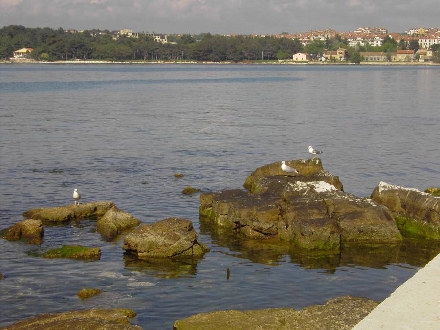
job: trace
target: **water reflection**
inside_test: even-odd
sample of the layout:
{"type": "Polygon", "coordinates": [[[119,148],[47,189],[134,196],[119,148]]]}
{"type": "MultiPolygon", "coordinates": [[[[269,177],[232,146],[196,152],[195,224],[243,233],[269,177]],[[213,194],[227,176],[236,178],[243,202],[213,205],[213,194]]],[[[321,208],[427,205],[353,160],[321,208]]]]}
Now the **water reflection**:
{"type": "Polygon", "coordinates": [[[152,259],[144,260],[132,255],[126,254],[124,258],[125,269],[142,273],[159,278],[164,278],[169,279],[187,277],[194,277],[197,273],[197,266],[201,259],[190,258],[174,259],[165,258],[159,259],[152,259]]]}

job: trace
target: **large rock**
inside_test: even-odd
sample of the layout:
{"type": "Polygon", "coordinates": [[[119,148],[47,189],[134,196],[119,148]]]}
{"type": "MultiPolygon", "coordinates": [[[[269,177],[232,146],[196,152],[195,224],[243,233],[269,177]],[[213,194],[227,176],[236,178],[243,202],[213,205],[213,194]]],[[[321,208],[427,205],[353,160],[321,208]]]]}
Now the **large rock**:
{"type": "Polygon", "coordinates": [[[371,198],[375,201],[389,208],[395,215],[401,233],[406,237],[414,237],[440,240],[440,197],[436,197],[428,193],[422,192],[416,189],[408,188],[389,184],[384,182],[380,182],[373,192],[371,198]]]}
{"type": "Polygon", "coordinates": [[[60,223],[75,220],[80,220],[90,218],[98,218],[104,215],[108,210],[114,206],[114,203],[110,201],[98,201],[96,202],[87,203],[78,205],[72,204],[59,207],[48,207],[31,209],[23,213],[23,217],[41,220],[48,223],[60,223]]]}
{"type": "Polygon", "coordinates": [[[142,224],[125,237],[123,247],[127,252],[137,255],[140,258],[163,258],[186,257],[199,257],[209,250],[205,245],[197,240],[198,236],[190,220],[175,218],[169,218],[150,224],[142,224]]]}
{"type": "Polygon", "coordinates": [[[202,330],[211,329],[234,330],[260,329],[271,330],[310,330],[315,329],[338,330],[351,329],[377,306],[378,302],[363,298],[350,297],[346,296],[332,299],[328,301],[325,305],[318,305],[307,307],[301,310],[297,311],[291,308],[274,308],[257,310],[241,311],[236,310],[220,311],[194,315],[182,320],[177,320],[174,324],[174,330],[202,330]]]}
{"type": "Polygon", "coordinates": [[[11,241],[15,241],[20,240],[25,241],[31,244],[41,244],[43,239],[44,233],[44,229],[42,221],[33,219],[28,219],[18,222],[18,223],[3,231],[2,232],[2,237],[6,239],[11,241]]]}
{"type": "Polygon", "coordinates": [[[308,249],[331,250],[339,249],[342,243],[356,242],[375,243],[386,243],[397,242],[402,239],[392,215],[387,208],[368,199],[363,199],[343,192],[339,179],[324,171],[319,159],[290,161],[289,166],[295,167],[300,174],[296,176],[287,176],[282,172],[280,163],[263,166],[248,177],[245,184],[252,192],[247,192],[239,189],[223,191],[219,193],[201,193],[199,211],[202,221],[208,220],[232,233],[237,233],[247,238],[262,239],[275,239],[292,242],[302,248],[308,249]],[[265,173],[272,175],[264,178],[265,173]]]}
{"type": "Polygon", "coordinates": [[[32,317],[1,328],[3,330],[63,330],[67,329],[72,330],[94,330],[98,329],[115,330],[142,330],[140,326],[131,325],[129,319],[137,315],[134,311],[123,309],[92,309],[90,310],[83,310],[52,314],[43,314],[32,317]]]}
{"type": "Polygon", "coordinates": [[[115,206],[111,207],[102,217],[98,219],[97,224],[97,230],[106,241],[112,241],[120,234],[124,231],[130,229],[139,225],[141,221],[137,219],[130,214],[126,212],[121,211],[115,206]]]}

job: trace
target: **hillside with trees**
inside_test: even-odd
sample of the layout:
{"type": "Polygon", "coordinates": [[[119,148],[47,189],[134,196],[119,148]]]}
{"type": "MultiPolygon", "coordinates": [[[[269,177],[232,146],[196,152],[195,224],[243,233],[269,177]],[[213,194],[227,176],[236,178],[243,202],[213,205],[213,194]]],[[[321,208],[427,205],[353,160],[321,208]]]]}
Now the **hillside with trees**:
{"type": "MultiPolygon", "coordinates": [[[[167,43],[158,42],[152,35],[139,33],[136,37],[121,35],[114,31],[103,30],[67,31],[61,28],[57,29],[46,28],[29,28],[19,25],[11,25],[0,28],[0,59],[7,59],[13,57],[13,52],[22,48],[32,48],[31,58],[44,61],[77,60],[128,61],[205,61],[216,62],[229,61],[234,62],[283,60],[290,59],[294,53],[303,52],[311,54],[313,58],[317,58],[327,50],[335,50],[339,48],[346,48],[349,61],[356,63],[361,60],[358,52],[367,51],[391,52],[397,49],[418,49],[418,42],[409,44],[386,37],[381,47],[364,46],[348,47],[348,42],[339,35],[325,40],[315,40],[304,46],[299,39],[292,39],[283,35],[262,37],[245,35],[232,36],[214,35],[208,33],[197,35],[168,35],[167,43]]],[[[440,62],[440,55],[438,47],[433,47],[435,54],[435,61],[440,62]]]]}

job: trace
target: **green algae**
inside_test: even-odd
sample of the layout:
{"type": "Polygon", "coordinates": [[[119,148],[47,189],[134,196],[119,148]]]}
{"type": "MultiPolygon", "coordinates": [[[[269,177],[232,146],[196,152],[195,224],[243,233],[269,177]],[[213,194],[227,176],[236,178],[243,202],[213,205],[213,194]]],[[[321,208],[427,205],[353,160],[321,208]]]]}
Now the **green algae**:
{"type": "Polygon", "coordinates": [[[397,226],[403,237],[408,238],[415,238],[436,239],[436,240],[440,239],[440,235],[439,230],[432,226],[427,223],[422,223],[412,218],[401,216],[395,216],[397,226]]]}
{"type": "Polygon", "coordinates": [[[91,259],[93,260],[100,259],[101,252],[99,248],[95,247],[87,247],[76,245],[65,245],[59,248],[52,249],[46,252],[41,255],[45,258],[60,258],[83,259],[91,259]]]}

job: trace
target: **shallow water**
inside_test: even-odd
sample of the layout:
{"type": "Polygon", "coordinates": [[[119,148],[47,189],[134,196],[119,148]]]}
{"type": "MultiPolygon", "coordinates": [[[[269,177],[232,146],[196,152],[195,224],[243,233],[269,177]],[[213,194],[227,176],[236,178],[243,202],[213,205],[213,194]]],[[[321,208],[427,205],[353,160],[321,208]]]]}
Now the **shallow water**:
{"type": "Polygon", "coordinates": [[[185,185],[208,191],[241,188],[246,176],[259,166],[278,161],[308,157],[307,148],[310,144],[324,151],[321,158],[326,169],[340,177],[346,191],[366,198],[380,181],[422,190],[429,186],[440,186],[439,137],[440,67],[418,67],[199,65],[1,65],[0,70],[0,230],[22,219],[21,213],[33,207],[64,205],[73,202],[71,197],[74,186],[81,192],[84,202],[108,199],[146,224],[175,215],[192,220],[201,240],[212,249],[199,262],[156,264],[135,262],[123,255],[122,242],[105,243],[95,231],[93,221],[45,228],[44,244],[36,246],[0,240],[0,272],[7,278],[0,282],[0,326],[37,314],[93,307],[121,307],[134,309],[139,314],[132,322],[149,329],[171,329],[174,320],[202,312],[225,309],[245,309],[287,306],[299,308],[347,294],[382,300],[440,251],[437,246],[408,243],[385,249],[350,249],[334,257],[304,254],[268,245],[262,250],[251,243],[224,238],[198,219],[198,197],[180,194],[185,185]],[[101,247],[102,258],[95,262],[41,259],[30,253],[71,243],[101,247]],[[101,288],[105,292],[84,302],[75,293],[85,287],[101,288]],[[180,180],[174,177],[176,171],[185,174],[180,180]],[[226,267],[232,272],[226,279],[226,267]]]}

